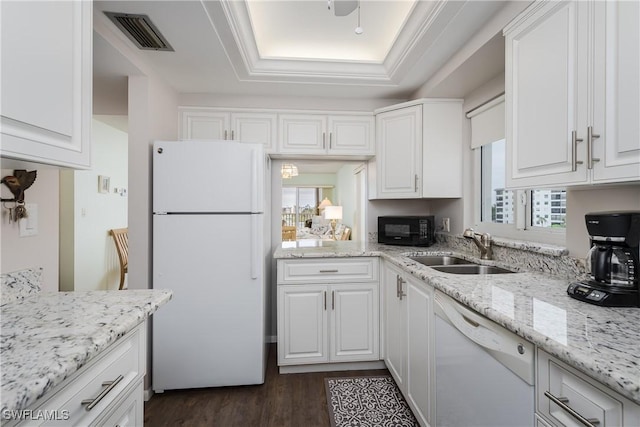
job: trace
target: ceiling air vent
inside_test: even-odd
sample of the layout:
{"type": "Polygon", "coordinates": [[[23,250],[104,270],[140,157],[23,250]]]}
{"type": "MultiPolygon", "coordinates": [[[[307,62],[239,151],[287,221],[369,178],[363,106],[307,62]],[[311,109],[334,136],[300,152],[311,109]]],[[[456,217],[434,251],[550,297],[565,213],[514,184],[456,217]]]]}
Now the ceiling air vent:
{"type": "Polygon", "coordinates": [[[107,16],[139,49],[146,50],[175,51],[168,42],[153,24],[148,16],[144,15],[109,12],[104,12],[107,16]]]}

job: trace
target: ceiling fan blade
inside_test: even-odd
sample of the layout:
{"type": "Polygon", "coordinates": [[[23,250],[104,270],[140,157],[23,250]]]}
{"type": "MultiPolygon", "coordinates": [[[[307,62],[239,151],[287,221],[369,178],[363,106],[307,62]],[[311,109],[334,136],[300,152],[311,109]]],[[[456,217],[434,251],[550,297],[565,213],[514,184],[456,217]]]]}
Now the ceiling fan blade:
{"type": "Polygon", "coordinates": [[[360,0],[333,0],[333,3],[335,16],[346,16],[353,12],[358,6],[360,0]]]}

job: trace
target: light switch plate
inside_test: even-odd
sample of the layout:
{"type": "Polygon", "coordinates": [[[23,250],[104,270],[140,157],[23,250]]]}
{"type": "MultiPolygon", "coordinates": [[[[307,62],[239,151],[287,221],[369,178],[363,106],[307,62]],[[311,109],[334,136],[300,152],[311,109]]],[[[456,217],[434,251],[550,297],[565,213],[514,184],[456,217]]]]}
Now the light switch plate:
{"type": "Polygon", "coordinates": [[[25,206],[27,213],[27,217],[19,220],[19,233],[20,237],[24,237],[33,236],[38,234],[38,205],[34,203],[26,203],[25,206]]]}

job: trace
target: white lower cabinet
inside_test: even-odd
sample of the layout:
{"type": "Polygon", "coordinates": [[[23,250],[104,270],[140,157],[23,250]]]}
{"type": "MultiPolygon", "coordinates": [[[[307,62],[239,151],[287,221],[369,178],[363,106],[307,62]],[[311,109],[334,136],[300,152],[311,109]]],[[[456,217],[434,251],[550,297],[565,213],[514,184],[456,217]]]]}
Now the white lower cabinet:
{"type": "Polygon", "coordinates": [[[353,258],[349,260],[332,259],[322,260],[278,260],[277,317],[278,345],[278,366],[348,362],[379,361],[379,298],[378,291],[377,258],[353,258]],[[347,278],[354,271],[370,271],[371,275],[368,281],[358,274],[359,280],[347,278]],[[313,271],[317,271],[317,276],[312,275],[313,271]]]}
{"type": "Polygon", "coordinates": [[[591,425],[601,427],[628,427],[640,425],[640,406],[586,376],[545,352],[538,349],[536,388],[537,400],[537,416],[539,425],[546,426],[570,427],[587,426],[591,425]],[[548,424],[542,423],[541,419],[548,424]]]}
{"type": "Polygon", "coordinates": [[[27,410],[34,415],[43,414],[37,418],[20,422],[18,426],[112,426],[143,425],[143,381],[146,363],[146,323],[143,323],[90,362],[49,394],[45,394],[37,404],[27,410]]]}
{"type": "Polygon", "coordinates": [[[119,403],[112,413],[108,415],[106,419],[98,421],[97,425],[108,427],[114,426],[121,427],[136,427],[143,426],[144,422],[144,404],[143,381],[140,379],[137,386],[119,403]]]}
{"type": "Polygon", "coordinates": [[[430,425],[433,419],[435,398],[434,389],[434,354],[433,301],[434,291],[432,287],[413,277],[391,264],[385,263],[383,282],[385,305],[385,363],[420,424],[424,426],[430,425]]]}

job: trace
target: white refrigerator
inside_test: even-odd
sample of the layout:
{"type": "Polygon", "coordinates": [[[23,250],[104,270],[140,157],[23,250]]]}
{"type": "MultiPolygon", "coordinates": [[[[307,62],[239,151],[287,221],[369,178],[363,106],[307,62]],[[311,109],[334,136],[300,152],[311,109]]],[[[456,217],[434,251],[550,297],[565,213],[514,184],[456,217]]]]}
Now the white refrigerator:
{"type": "Polygon", "coordinates": [[[153,288],[173,290],[173,300],[153,316],[152,337],[152,388],[157,392],[174,389],[260,384],[264,382],[267,352],[266,333],[266,284],[265,260],[266,254],[265,231],[265,158],[261,145],[226,141],[155,141],[153,148],[153,288]]]}

